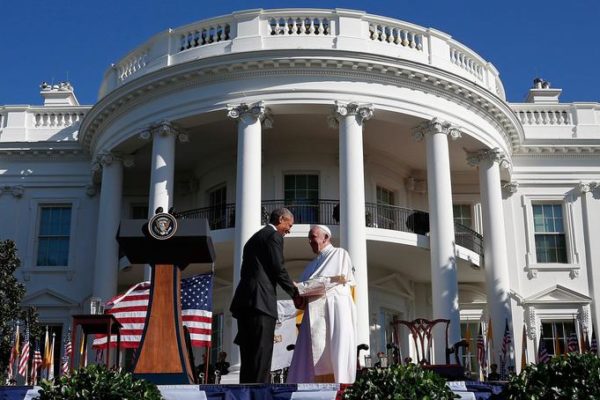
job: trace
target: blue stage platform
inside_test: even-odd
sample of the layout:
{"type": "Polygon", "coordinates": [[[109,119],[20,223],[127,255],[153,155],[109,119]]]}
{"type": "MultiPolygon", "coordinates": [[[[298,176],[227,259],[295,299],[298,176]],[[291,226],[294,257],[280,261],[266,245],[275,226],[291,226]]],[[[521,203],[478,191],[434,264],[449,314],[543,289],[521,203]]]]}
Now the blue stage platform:
{"type": "MultiPolygon", "coordinates": [[[[309,384],[235,385],[186,385],[158,386],[165,400],[335,400],[340,391],[340,385],[334,384],[309,384]]],[[[448,382],[451,389],[463,399],[474,400],[500,399],[497,395],[502,391],[502,386],[476,382],[448,382]]],[[[30,400],[37,396],[39,387],[23,386],[0,386],[0,400],[30,400]]]]}

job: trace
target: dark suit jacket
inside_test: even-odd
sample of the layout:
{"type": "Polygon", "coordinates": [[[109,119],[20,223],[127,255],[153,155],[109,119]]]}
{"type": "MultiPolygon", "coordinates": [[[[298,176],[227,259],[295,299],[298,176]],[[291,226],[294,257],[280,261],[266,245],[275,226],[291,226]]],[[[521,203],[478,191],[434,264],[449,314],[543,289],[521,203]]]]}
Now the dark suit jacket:
{"type": "Polygon", "coordinates": [[[246,312],[261,312],[274,318],[278,318],[276,289],[277,283],[292,297],[295,287],[283,265],[283,236],[271,227],[267,225],[253,235],[244,246],[241,270],[241,278],[233,298],[230,310],[235,318],[246,312]]]}

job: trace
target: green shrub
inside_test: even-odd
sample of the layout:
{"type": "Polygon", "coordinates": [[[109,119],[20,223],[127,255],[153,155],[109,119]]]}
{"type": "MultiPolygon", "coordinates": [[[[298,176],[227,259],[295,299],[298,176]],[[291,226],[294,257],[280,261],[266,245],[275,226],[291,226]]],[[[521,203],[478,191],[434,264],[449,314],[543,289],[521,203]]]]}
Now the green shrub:
{"type": "Polygon", "coordinates": [[[576,400],[600,398],[600,359],[594,354],[586,354],[568,353],[570,354],[553,357],[549,363],[545,364],[529,365],[517,376],[511,377],[503,393],[506,398],[512,400],[546,400],[563,399],[576,400]]]}
{"type": "Polygon", "coordinates": [[[395,365],[385,369],[370,369],[357,378],[356,382],[345,390],[343,398],[347,400],[352,400],[367,399],[371,400],[384,399],[390,399],[401,400],[405,399],[436,400],[443,400],[452,399],[458,397],[447,387],[445,379],[430,371],[422,369],[419,365],[407,364],[409,365],[395,365]]]}
{"type": "Polygon", "coordinates": [[[48,380],[42,381],[39,396],[35,399],[46,400],[119,400],[124,399],[135,400],[139,399],[150,400],[157,400],[162,399],[160,392],[155,384],[142,380],[135,380],[131,373],[120,372],[100,365],[93,365],[73,371],[71,375],[62,376],[53,382],[48,380]]]}

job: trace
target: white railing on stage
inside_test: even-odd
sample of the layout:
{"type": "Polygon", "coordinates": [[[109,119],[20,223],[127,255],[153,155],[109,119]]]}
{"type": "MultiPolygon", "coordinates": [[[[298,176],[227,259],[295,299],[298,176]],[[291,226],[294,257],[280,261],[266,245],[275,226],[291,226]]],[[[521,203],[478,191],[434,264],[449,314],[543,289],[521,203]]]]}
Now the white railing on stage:
{"type": "Polygon", "coordinates": [[[158,33],[107,70],[100,91],[100,97],[136,78],[165,67],[199,59],[228,54],[266,50],[324,49],[366,53],[429,65],[454,73],[490,91],[504,99],[504,90],[497,71],[493,65],[465,46],[443,33],[436,30],[389,18],[372,15],[358,11],[339,9],[332,10],[310,9],[287,9],[265,10],[260,9],[239,12],[190,24],[186,26],[158,33]]]}

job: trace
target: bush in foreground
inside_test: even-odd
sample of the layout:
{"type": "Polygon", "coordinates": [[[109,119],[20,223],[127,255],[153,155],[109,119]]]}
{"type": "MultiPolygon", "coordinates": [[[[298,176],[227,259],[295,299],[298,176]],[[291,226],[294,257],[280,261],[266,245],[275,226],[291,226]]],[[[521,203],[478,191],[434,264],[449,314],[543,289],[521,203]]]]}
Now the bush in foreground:
{"type": "Polygon", "coordinates": [[[44,400],[79,400],[83,399],[90,400],[136,400],[140,399],[147,400],[161,400],[162,396],[156,385],[147,381],[134,379],[131,373],[121,372],[98,365],[93,365],[73,371],[71,375],[63,376],[53,381],[44,380],[41,384],[42,388],[39,392],[39,396],[35,399],[44,400]]]}
{"type": "Polygon", "coordinates": [[[381,369],[380,368],[370,369],[357,378],[356,382],[345,390],[343,397],[346,400],[373,399],[371,400],[384,399],[399,399],[446,400],[458,397],[448,388],[445,379],[434,373],[424,369],[417,365],[411,364],[406,365],[394,365],[389,368],[381,369]]]}
{"type": "Polygon", "coordinates": [[[600,359],[594,354],[571,353],[554,357],[546,364],[528,365],[519,375],[511,377],[503,393],[506,398],[512,400],[550,400],[567,399],[571,400],[600,399],[600,359]]]}

